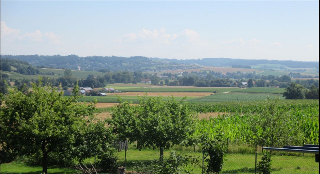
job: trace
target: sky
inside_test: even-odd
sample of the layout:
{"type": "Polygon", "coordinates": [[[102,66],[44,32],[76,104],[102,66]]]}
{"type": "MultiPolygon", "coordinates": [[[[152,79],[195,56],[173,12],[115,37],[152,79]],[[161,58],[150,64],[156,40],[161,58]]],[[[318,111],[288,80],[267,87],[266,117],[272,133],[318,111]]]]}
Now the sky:
{"type": "Polygon", "coordinates": [[[302,0],[289,1],[276,0],[252,1],[230,0],[220,1],[216,0],[198,1],[163,1],[147,0],[143,1],[123,0],[114,1],[102,0],[98,1],[80,0],[55,1],[1,0],[1,55],[59,55],[67,55],[74,54],[80,56],[140,56],[175,59],[223,58],[248,59],[288,60],[305,61],[319,61],[319,0],[308,1],[302,0]]]}

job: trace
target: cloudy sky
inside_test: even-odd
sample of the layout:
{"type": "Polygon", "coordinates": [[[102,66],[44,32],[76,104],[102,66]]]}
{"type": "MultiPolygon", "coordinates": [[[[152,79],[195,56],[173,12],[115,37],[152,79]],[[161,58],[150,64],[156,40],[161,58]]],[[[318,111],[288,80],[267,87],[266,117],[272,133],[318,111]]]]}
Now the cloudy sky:
{"type": "Polygon", "coordinates": [[[75,54],[81,56],[139,56],[182,59],[215,58],[231,58],[310,61],[319,61],[319,0],[307,1],[303,0],[289,1],[274,0],[254,1],[229,0],[225,1],[210,0],[204,1],[155,1],[151,0],[141,1],[95,1],[83,0],[55,1],[1,0],[1,54],[21,55],[26,54],[51,55],[64,55],[75,54]]]}

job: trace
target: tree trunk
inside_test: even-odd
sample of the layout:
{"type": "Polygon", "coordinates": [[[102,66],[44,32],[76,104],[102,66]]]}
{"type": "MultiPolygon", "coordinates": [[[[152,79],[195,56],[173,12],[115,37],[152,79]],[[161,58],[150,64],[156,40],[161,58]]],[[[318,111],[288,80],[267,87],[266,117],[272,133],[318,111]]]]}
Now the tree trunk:
{"type": "Polygon", "coordinates": [[[163,147],[160,147],[160,160],[163,161],[163,147]]]}
{"type": "Polygon", "coordinates": [[[47,173],[47,160],[48,152],[46,150],[46,143],[44,140],[42,143],[42,154],[43,152],[42,163],[43,169],[42,173],[48,174],[47,173]]]}

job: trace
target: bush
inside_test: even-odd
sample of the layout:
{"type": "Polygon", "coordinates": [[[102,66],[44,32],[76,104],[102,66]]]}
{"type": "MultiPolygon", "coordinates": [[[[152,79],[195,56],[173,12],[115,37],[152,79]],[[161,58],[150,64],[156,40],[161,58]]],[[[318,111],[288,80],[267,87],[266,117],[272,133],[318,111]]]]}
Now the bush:
{"type": "Polygon", "coordinates": [[[97,164],[98,168],[102,170],[104,172],[114,173],[117,172],[118,168],[118,164],[116,155],[115,155],[113,150],[111,150],[99,155],[98,156],[98,160],[97,164]]]}
{"type": "Polygon", "coordinates": [[[262,157],[262,161],[260,161],[257,168],[258,168],[259,172],[259,174],[270,174],[271,172],[271,154],[269,152],[265,152],[267,153],[264,153],[262,157]]]}
{"type": "Polygon", "coordinates": [[[145,164],[141,163],[140,165],[136,166],[135,165],[135,170],[140,173],[151,174],[169,174],[188,173],[192,173],[194,167],[193,166],[198,164],[199,163],[199,159],[191,156],[183,156],[172,151],[169,157],[162,160],[161,159],[152,161],[151,162],[150,164],[145,164]]]}

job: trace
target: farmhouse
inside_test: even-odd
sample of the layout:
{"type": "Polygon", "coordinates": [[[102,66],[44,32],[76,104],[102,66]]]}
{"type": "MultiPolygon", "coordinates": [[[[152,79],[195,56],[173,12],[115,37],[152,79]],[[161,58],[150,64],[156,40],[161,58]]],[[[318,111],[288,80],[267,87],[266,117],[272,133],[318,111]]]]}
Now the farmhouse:
{"type": "Polygon", "coordinates": [[[151,80],[149,79],[141,79],[140,82],[141,83],[151,84],[151,80]]]}
{"type": "Polygon", "coordinates": [[[248,86],[248,83],[246,82],[241,82],[240,86],[238,87],[243,88],[248,86]]]}
{"type": "Polygon", "coordinates": [[[111,93],[112,93],[116,90],[113,88],[105,88],[105,90],[111,93]]]}
{"type": "Polygon", "coordinates": [[[99,96],[107,96],[106,93],[99,93],[99,96]]]}
{"type": "Polygon", "coordinates": [[[90,91],[93,90],[91,87],[80,87],[80,90],[90,91]]]}

